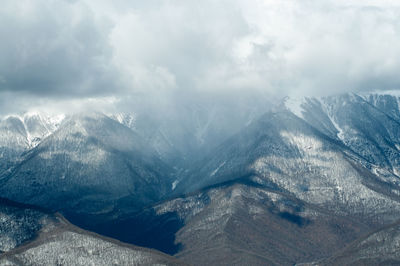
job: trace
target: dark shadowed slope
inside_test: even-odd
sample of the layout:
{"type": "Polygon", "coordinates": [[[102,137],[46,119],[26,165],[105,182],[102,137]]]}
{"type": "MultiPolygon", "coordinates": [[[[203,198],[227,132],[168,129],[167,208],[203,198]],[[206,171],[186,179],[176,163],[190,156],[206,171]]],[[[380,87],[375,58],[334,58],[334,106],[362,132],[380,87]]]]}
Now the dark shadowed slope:
{"type": "Polygon", "coordinates": [[[180,262],[173,258],[154,250],[145,249],[130,245],[111,239],[105,238],[96,234],[85,231],[74,226],[69,223],[60,215],[53,215],[34,207],[15,203],[7,200],[0,200],[0,243],[1,251],[5,251],[0,257],[0,265],[110,265],[114,264],[121,265],[183,265],[180,262]]]}
{"type": "MultiPolygon", "coordinates": [[[[121,222],[122,225],[140,225],[141,230],[132,235],[133,239],[144,239],[148,242],[137,242],[142,245],[154,247],[160,239],[169,240],[163,243],[169,244],[170,251],[174,252],[176,257],[195,265],[291,265],[296,262],[329,256],[337,247],[341,247],[368,231],[371,227],[366,223],[354,220],[344,216],[336,215],[283,193],[277,192],[254,183],[248,177],[244,179],[215,186],[159,204],[121,222]],[[156,238],[145,238],[149,231],[158,232],[156,238]]],[[[116,229],[121,227],[116,226],[110,229],[116,229]]]]}
{"type": "Polygon", "coordinates": [[[50,226],[56,222],[55,217],[48,212],[32,206],[16,203],[0,197],[0,253],[9,251],[21,245],[26,242],[36,238],[40,230],[50,226]]]}

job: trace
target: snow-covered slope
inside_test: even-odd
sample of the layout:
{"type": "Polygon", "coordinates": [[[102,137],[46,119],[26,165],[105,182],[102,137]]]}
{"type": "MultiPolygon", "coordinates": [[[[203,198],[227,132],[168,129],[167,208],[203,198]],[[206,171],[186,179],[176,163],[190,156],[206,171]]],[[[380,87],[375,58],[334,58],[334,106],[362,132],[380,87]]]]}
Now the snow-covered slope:
{"type": "Polygon", "coordinates": [[[48,136],[54,132],[60,125],[66,116],[64,114],[52,115],[47,114],[38,112],[27,112],[21,115],[10,115],[0,118],[1,129],[0,132],[2,135],[2,139],[1,146],[9,145],[7,146],[13,146],[17,143],[14,142],[20,138],[23,138],[16,142],[21,146],[26,148],[30,148],[36,146],[40,141],[42,139],[48,136]]]}
{"type": "Polygon", "coordinates": [[[41,113],[33,112],[28,112],[21,115],[12,115],[0,118],[0,172],[7,169],[18,160],[21,154],[22,153],[34,147],[39,144],[41,140],[53,133],[60,125],[65,117],[65,115],[52,115],[52,116],[41,113]]]}
{"type": "Polygon", "coordinates": [[[171,169],[157,157],[154,151],[143,142],[142,138],[128,128],[102,114],[94,113],[90,114],[74,115],[67,120],[52,134],[46,138],[38,145],[24,154],[21,161],[0,176],[0,195],[16,201],[38,205],[57,211],[63,211],[67,216],[104,215],[109,214],[110,219],[119,212],[135,210],[158,200],[171,189],[171,169]]]}
{"type": "MultiPolygon", "coordinates": [[[[302,116],[305,121],[323,133],[330,137],[338,140],[358,154],[362,158],[364,165],[374,171],[380,171],[376,168],[382,168],[392,173],[387,173],[387,175],[393,174],[398,175],[400,168],[400,159],[398,155],[400,146],[400,114],[399,97],[390,95],[381,95],[371,94],[362,96],[351,94],[341,95],[341,96],[318,98],[305,98],[301,105],[302,116]]],[[[381,175],[386,175],[382,171],[381,175]]]]}
{"type": "Polygon", "coordinates": [[[0,198],[0,254],[11,250],[35,238],[42,229],[50,226],[55,223],[55,217],[49,213],[34,207],[16,203],[2,198],[0,198]]]}
{"type": "MultiPolygon", "coordinates": [[[[280,111],[272,113],[268,113],[256,123],[250,126],[220,146],[206,159],[200,162],[177,187],[177,193],[192,190],[200,189],[207,186],[238,179],[246,178],[263,186],[269,187],[292,195],[311,204],[315,204],[338,213],[356,215],[365,215],[366,218],[377,221],[381,219],[389,221],[396,218],[400,210],[400,192],[399,179],[393,174],[383,167],[377,169],[386,175],[378,175],[366,167],[369,162],[349,147],[339,141],[324,134],[308,123],[288,111],[280,111]]],[[[364,146],[365,150],[370,147],[364,146]]]]}

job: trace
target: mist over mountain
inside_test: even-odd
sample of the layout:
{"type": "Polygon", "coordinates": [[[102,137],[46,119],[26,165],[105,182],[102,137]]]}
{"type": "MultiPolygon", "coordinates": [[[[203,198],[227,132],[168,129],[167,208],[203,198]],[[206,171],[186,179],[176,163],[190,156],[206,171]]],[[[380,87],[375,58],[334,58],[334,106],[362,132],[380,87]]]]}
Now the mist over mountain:
{"type": "Polygon", "coordinates": [[[147,265],[376,265],[399,264],[400,171],[400,2],[395,0],[268,0],[258,1],[236,0],[170,1],[40,0],[3,0],[0,9],[0,218],[0,265],[147,265]]]}
{"type": "MultiPolygon", "coordinates": [[[[398,221],[400,210],[399,146],[400,118],[399,97],[388,94],[346,94],[319,98],[285,98],[275,104],[249,105],[248,110],[213,106],[195,106],[175,116],[155,114],[90,112],[58,116],[35,114],[35,119],[29,119],[30,115],[12,115],[2,119],[2,154],[8,160],[0,174],[0,190],[3,197],[27,204],[32,204],[62,213],[74,223],[86,229],[133,244],[157,249],[175,256],[184,262],[195,265],[214,264],[251,264],[255,265],[303,263],[328,260],[339,248],[348,247],[369,233],[398,221]]],[[[373,259],[385,260],[385,255],[380,256],[378,252],[373,259]]]]}

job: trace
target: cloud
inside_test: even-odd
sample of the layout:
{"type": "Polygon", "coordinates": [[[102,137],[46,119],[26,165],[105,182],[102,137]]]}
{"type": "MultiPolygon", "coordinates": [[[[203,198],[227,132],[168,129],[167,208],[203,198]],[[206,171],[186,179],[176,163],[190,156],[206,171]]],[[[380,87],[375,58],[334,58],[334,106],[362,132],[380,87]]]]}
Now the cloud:
{"type": "Polygon", "coordinates": [[[373,90],[391,90],[400,88],[400,6],[397,1],[381,0],[324,0],[251,0],[229,0],[213,1],[175,0],[127,1],[85,0],[65,1],[59,0],[17,1],[5,0],[0,11],[0,33],[3,40],[0,44],[0,92],[4,95],[29,95],[40,98],[67,99],[105,97],[157,97],[159,101],[179,97],[196,97],[199,93],[216,95],[258,93],[273,95],[297,94],[320,95],[373,90]]]}
{"type": "Polygon", "coordinates": [[[0,44],[0,78],[0,91],[24,92],[28,94],[44,96],[72,96],[79,97],[94,94],[101,94],[106,91],[117,88],[118,82],[118,71],[110,64],[112,57],[112,49],[108,42],[108,38],[111,28],[105,21],[98,20],[93,13],[84,3],[48,0],[31,1],[24,0],[20,1],[4,1],[0,10],[0,35],[2,36],[0,44]]]}

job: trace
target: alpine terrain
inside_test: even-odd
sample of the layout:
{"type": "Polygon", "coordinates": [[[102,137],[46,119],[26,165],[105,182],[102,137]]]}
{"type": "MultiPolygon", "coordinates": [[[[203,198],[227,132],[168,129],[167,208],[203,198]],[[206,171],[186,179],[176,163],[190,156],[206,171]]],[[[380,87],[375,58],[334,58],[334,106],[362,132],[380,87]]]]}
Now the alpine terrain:
{"type": "MultiPolygon", "coordinates": [[[[400,182],[400,98],[393,94],[344,94],[330,97],[286,98],[276,104],[261,101],[238,108],[211,104],[180,107],[169,113],[110,113],[93,112],[59,115],[32,113],[3,117],[0,121],[0,194],[11,207],[5,205],[1,222],[5,221],[4,237],[0,241],[2,253],[0,260],[3,264],[27,264],[66,263],[71,256],[88,256],[94,264],[131,263],[185,263],[193,265],[332,265],[395,264],[399,262],[400,182]],[[50,255],[54,252],[62,254],[56,262],[50,255]],[[68,248],[72,242],[79,243],[81,248],[68,248]],[[161,252],[134,247],[129,244],[155,249],[161,252]],[[7,219],[20,219],[15,225],[7,219]],[[84,230],[68,223],[62,216],[84,230]]],[[[82,257],[81,264],[87,263],[82,257]]]]}

